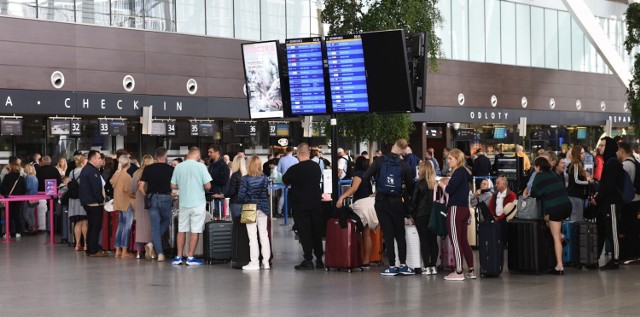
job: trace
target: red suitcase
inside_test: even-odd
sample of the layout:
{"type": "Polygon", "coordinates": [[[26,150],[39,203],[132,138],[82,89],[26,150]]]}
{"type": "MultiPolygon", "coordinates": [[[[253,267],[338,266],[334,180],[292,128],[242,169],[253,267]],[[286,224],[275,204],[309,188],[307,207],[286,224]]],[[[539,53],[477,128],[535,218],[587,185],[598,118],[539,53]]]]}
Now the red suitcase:
{"type": "Polygon", "coordinates": [[[347,221],[347,227],[341,229],[338,218],[332,218],[327,221],[326,238],[325,265],[327,271],[330,269],[346,269],[349,273],[353,269],[358,269],[362,270],[361,247],[361,242],[362,236],[356,227],[355,222],[351,220],[347,221]]]}
{"type": "Polygon", "coordinates": [[[102,238],[102,249],[105,251],[115,251],[115,236],[117,231],[119,220],[119,215],[117,211],[109,212],[105,211],[103,214],[102,228],[101,232],[102,238]]]}

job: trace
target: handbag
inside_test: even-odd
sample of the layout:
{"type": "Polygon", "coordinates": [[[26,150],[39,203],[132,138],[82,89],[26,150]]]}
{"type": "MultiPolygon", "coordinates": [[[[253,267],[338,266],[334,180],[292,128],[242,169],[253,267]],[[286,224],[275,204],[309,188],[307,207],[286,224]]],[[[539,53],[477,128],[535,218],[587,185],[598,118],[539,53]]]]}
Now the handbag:
{"type": "Polygon", "coordinates": [[[536,198],[530,197],[518,197],[517,214],[517,218],[521,219],[532,220],[538,220],[543,218],[542,213],[542,206],[538,203],[536,198]]]}
{"type": "MultiPolygon", "coordinates": [[[[257,204],[255,203],[245,203],[242,205],[242,209],[240,222],[243,224],[251,224],[256,222],[257,220],[257,204]]],[[[260,193],[261,195],[264,190],[266,180],[264,181],[263,181],[260,193]]],[[[253,194],[251,198],[249,201],[253,201],[253,194]]]]}
{"type": "Polygon", "coordinates": [[[429,220],[428,227],[427,225],[428,230],[437,235],[443,237],[447,235],[446,221],[447,211],[447,207],[444,202],[444,198],[445,194],[441,196],[440,200],[436,200],[436,193],[438,190],[437,188],[433,190],[434,193],[433,198],[434,202],[432,207],[432,211],[429,220]]]}
{"type": "MultiPolygon", "coordinates": [[[[18,181],[19,181],[22,176],[21,176],[17,178],[12,187],[8,195],[5,196],[5,198],[7,198],[12,195],[13,192],[16,186],[18,181]]],[[[5,202],[2,202],[2,203],[1,207],[5,208],[5,202]]]]}
{"type": "Polygon", "coordinates": [[[251,224],[256,222],[257,218],[257,204],[253,203],[247,203],[242,205],[242,210],[240,222],[244,224],[251,224]]]}

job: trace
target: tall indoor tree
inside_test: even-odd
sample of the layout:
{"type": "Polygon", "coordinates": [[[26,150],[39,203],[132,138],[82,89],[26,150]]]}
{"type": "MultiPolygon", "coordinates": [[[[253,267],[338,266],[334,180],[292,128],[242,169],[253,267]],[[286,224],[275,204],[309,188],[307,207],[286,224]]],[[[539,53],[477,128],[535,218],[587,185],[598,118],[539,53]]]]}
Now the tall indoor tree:
{"type": "MultiPolygon", "coordinates": [[[[633,56],[634,62],[632,73],[632,79],[629,84],[627,91],[628,100],[627,107],[630,110],[632,122],[636,136],[640,135],[640,53],[637,53],[633,56]]],[[[626,18],[627,32],[627,36],[624,42],[625,48],[628,54],[632,54],[633,50],[640,45],[640,3],[632,3],[629,6],[625,14],[626,18]]]]}
{"type": "MultiPolygon", "coordinates": [[[[371,31],[376,31],[394,29],[403,29],[408,33],[414,33],[423,32],[427,34],[427,48],[429,67],[432,71],[437,71],[437,60],[441,55],[441,41],[435,31],[437,26],[441,24],[443,19],[436,5],[438,0],[324,0],[324,8],[321,15],[322,22],[329,25],[329,35],[350,34],[371,31]]],[[[338,115],[338,131],[340,135],[351,137],[358,141],[367,141],[370,145],[368,151],[372,152],[372,142],[377,141],[389,144],[399,138],[408,138],[415,128],[409,114],[383,114],[369,113],[367,114],[360,114],[338,115]]]]}

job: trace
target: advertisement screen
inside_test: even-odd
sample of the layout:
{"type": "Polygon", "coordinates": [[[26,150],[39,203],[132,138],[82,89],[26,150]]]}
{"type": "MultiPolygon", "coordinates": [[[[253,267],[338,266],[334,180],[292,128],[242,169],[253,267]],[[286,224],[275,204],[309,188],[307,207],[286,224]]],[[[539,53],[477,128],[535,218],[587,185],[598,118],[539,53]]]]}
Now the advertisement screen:
{"type": "Polygon", "coordinates": [[[282,118],[284,114],[280,81],[277,48],[277,41],[271,41],[268,42],[242,44],[242,50],[246,83],[246,91],[248,99],[249,109],[250,115],[252,119],[265,118],[282,118]]]}

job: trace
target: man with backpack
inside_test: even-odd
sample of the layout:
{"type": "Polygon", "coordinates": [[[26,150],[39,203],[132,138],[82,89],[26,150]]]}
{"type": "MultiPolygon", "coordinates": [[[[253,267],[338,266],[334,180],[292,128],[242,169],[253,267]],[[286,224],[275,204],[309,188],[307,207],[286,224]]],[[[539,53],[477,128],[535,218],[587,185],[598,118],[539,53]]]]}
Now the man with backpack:
{"type": "Polygon", "coordinates": [[[401,154],[408,147],[407,140],[399,139],[393,146],[390,153],[376,158],[363,176],[363,181],[368,182],[371,177],[375,177],[376,183],[375,209],[384,236],[389,262],[389,267],[381,272],[381,275],[394,276],[399,274],[408,275],[414,274],[413,270],[406,265],[405,209],[402,203],[409,203],[408,199],[403,200],[403,195],[413,192],[414,183],[412,177],[410,166],[401,158],[401,154]],[[398,268],[395,258],[394,239],[397,243],[400,263],[398,268]]]}
{"type": "Polygon", "coordinates": [[[633,186],[634,192],[634,197],[630,203],[623,206],[621,220],[621,232],[623,235],[623,239],[621,242],[621,251],[623,263],[628,264],[635,262],[640,258],[640,225],[637,217],[640,210],[640,164],[635,160],[630,144],[621,141],[618,145],[617,157],[622,162],[623,168],[630,178],[630,181],[633,186]]]}
{"type": "Polygon", "coordinates": [[[347,180],[352,178],[352,169],[350,157],[345,153],[344,149],[340,148],[337,149],[338,159],[338,176],[340,180],[347,180]]]}
{"type": "Polygon", "coordinates": [[[616,154],[618,147],[615,141],[609,137],[604,137],[599,141],[598,148],[603,158],[604,164],[598,192],[590,202],[598,207],[597,221],[598,229],[598,250],[602,250],[605,245],[605,241],[611,241],[613,245],[613,252],[612,259],[605,265],[600,267],[601,270],[619,269],[619,263],[618,218],[620,215],[623,204],[622,193],[624,178],[624,170],[621,163],[618,159],[616,154]]]}

